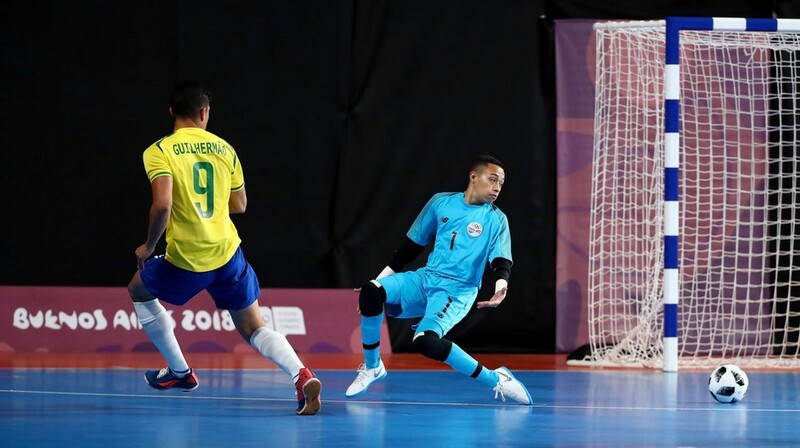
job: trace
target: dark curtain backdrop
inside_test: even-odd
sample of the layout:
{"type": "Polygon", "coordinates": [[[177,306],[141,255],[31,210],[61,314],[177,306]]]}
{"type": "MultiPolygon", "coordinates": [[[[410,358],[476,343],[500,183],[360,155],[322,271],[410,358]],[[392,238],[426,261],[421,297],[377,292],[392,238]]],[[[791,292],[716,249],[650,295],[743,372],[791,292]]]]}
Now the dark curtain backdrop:
{"type": "MultiPolygon", "coordinates": [[[[552,352],[554,345],[555,136],[552,19],[583,14],[610,16],[614,2],[441,0],[223,1],[60,2],[49,0],[8,5],[0,18],[0,43],[3,61],[0,118],[5,148],[0,181],[6,195],[0,221],[5,262],[0,270],[0,285],[125,286],[135,268],[133,249],[145,239],[150,193],[140,154],[151,143],[171,130],[166,98],[174,81],[189,78],[204,82],[213,93],[210,129],[234,145],[244,165],[249,200],[248,213],[233,218],[244,241],[243,248],[265,287],[316,288],[352,288],[379,273],[426,199],[438,191],[459,191],[466,187],[468,164],[477,153],[491,153],[507,163],[507,182],[498,204],[509,216],[515,262],[508,299],[500,309],[473,311],[449,336],[469,351],[552,352]]],[[[407,350],[409,322],[391,321],[393,348],[407,350]]],[[[727,1],[726,6],[755,4],[748,11],[760,12],[764,3],[727,1]]],[[[646,2],[622,2],[634,8],[643,16],[646,2]]]]}
{"type": "Polygon", "coordinates": [[[547,17],[551,19],[564,19],[577,18],[645,20],[663,19],[668,16],[732,17],[769,18],[774,17],[796,17],[800,10],[800,0],[646,0],[544,0],[547,17]]]}
{"type": "MultiPolygon", "coordinates": [[[[24,2],[3,14],[2,26],[5,87],[2,91],[2,124],[7,148],[2,183],[7,195],[0,246],[7,260],[0,274],[0,284],[125,286],[135,268],[133,249],[144,240],[151,192],[140,160],[143,149],[170,130],[166,99],[174,80],[188,78],[204,82],[213,93],[210,130],[227,139],[237,150],[244,166],[249,202],[247,214],[234,217],[246,252],[264,287],[353,288],[378,274],[426,201],[435,192],[464,190],[472,157],[491,152],[507,164],[507,184],[498,204],[510,218],[515,262],[511,292],[501,309],[476,311],[450,336],[472,351],[551,352],[553,345],[553,128],[547,72],[547,38],[540,3],[527,1],[349,1],[74,2],[24,2]]],[[[405,349],[409,321],[391,321],[395,349],[405,349]]],[[[357,295],[344,305],[356,309],[357,295]]]]}

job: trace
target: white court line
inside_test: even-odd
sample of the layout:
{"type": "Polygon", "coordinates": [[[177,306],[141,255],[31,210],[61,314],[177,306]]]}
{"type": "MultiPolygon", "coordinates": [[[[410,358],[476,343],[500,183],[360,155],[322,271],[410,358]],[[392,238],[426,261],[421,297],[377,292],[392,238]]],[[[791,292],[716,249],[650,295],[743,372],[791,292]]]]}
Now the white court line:
{"type": "MultiPolygon", "coordinates": [[[[585,410],[632,411],[669,411],[673,412],[686,411],[754,412],[800,413],[800,409],[754,408],[734,405],[730,406],[719,406],[715,405],[697,408],[685,407],[616,406],[563,405],[535,404],[529,407],[506,403],[474,403],[440,402],[391,401],[383,400],[358,400],[322,399],[326,403],[385,405],[445,406],[464,407],[507,407],[513,409],[562,409],[585,410]]],[[[177,399],[186,399],[232,401],[296,402],[292,399],[259,397],[221,397],[196,395],[189,392],[184,392],[179,395],[112,394],[106,393],[45,391],[26,390],[0,389],[0,393],[16,393],[20,394],[107,397],[134,398],[177,399]]]]}
{"type": "MultiPolygon", "coordinates": [[[[30,390],[0,389],[0,393],[32,394],[33,395],[51,395],[105,397],[138,398],[177,399],[188,399],[230,401],[263,401],[286,402],[296,402],[295,399],[272,398],[262,397],[240,397],[204,396],[193,394],[190,392],[181,392],[180,395],[152,395],[130,394],[120,394],[85,392],[40,391],[30,390]]],[[[440,402],[381,401],[375,400],[371,401],[363,400],[347,400],[327,399],[323,397],[324,403],[367,404],[416,405],[429,406],[440,406],[444,405],[451,406],[484,407],[513,406],[519,408],[525,408],[525,406],[501,403],[495,404],[440,402]]]]}
{"type": "Polygon", "coordinates": [[[141,398],[170,399],[189,399],[212,400],[249,401],[276,401],[285,402],[283,401],[296,402],[292,399],[247,397],[223,397],[203,396],[195,395],[190,392],[180,392],[180,395],[153,395],[131,394],[120,394],[104,393],[82,392],[44,391],[7,389],[0,389],[0,393],[28,394],[35,395],[51,395],[74,396],[99,397],[141,398]]]}

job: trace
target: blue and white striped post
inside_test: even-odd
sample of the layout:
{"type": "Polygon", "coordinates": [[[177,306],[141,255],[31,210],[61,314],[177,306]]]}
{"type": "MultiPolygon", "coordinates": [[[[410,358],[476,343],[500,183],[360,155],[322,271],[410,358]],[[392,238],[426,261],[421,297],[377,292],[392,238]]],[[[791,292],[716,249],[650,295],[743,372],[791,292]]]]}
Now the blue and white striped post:
{"type": "Polygon", "coordinates": [[[666,19],[665,72],[665,159],[664,258],[663,295],[664,313],[664,334],[663,371],[674,372],[678,370],[678,307],[680,291],[679,270],[679,249],[678,245],[680,225],[679,186],[680,155],[680,30],[750,31],[774,32],[787,31],[796,32],[800,31],[800,19],[703,18],[670,17],[666,19]]]}

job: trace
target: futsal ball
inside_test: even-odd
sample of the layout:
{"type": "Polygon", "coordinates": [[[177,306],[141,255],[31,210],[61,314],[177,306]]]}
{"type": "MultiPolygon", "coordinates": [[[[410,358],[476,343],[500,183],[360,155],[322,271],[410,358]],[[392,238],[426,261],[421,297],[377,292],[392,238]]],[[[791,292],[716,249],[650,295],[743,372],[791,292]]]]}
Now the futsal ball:
{"type": "Polygon", "coordinates": [[[747,392],[749,383],[747,375],[736,365],[729,364],[717,367],[711,374],[708,381],[708,386],[710,394],[718,401],[722,403],[734,403],[742,400],[747,392]]]}

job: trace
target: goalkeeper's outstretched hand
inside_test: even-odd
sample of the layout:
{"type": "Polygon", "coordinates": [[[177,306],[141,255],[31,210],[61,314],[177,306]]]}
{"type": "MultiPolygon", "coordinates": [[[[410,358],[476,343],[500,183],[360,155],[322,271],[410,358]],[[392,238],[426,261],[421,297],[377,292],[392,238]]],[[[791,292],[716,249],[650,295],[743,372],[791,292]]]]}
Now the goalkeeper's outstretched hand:
{"type": "Polygon", "coordinates": [[[481,301],[476,304],[478,309],[485,308],[495,308],[501,304],[505,298],[507,291],[507,287],[504,287],[495,292],[495,294],[487,301],[481,301]]]}

